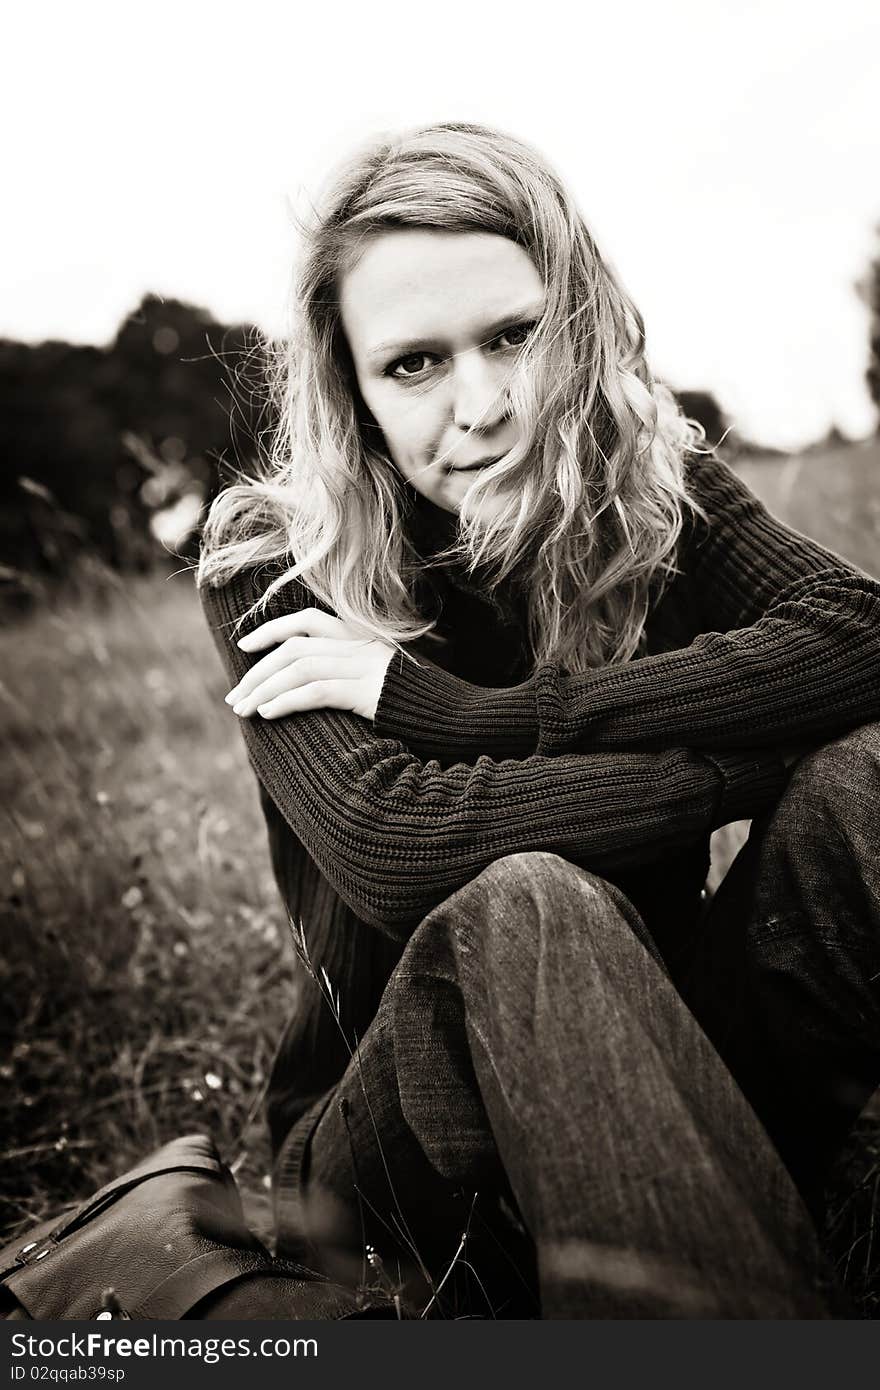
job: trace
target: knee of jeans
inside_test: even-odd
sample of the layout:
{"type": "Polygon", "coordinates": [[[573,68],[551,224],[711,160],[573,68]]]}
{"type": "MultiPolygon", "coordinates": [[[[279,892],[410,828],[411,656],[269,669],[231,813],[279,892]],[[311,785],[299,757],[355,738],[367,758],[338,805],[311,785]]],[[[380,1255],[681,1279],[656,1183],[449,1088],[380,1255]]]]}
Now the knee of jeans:
{"type": "Polygon", "coordinates": [[[797,855],[807,846],[811,853],[821,846],[837,853],[846,848],[861,856],[861,847],[876,839],[877,806],[880,801],[880,723],[864,725],[805,755],[795,766],[770,825],[769,845],[787,855],[797,855]]]}
{"type": "Polygon", "coordinates": [[[534,894],[542,885],[577,882],[593,884],[598,893],[605,886],[602,880],[572,864],[561,856],[548,851],[522,851],[499,857],[491,862],[477,877],[473,882],[483,888],[488,887],[496,893],[534,894]]]}
{"type": "Polygon", "coordinates": [[[775,819],[782,819],[787,825],[812,829],[835,826],[847,828],[867,816],[875,822],[877,801],[880,796],[880,724],[872,723],[857,728],[846,735],[822,746],[802,757],[795,766],[775,819]]]}
{"type": "Polygon", "coordinates": [[[480,929],[484,940],[498,934],[509,944],[512,938],[525,936],[532,938],[553,920],[560,903],[568,895],[576,896],[581,930],[587,932],[590,921],[602,922],[609,910],[615,908],[614,890],[600,877],[574,865],[562,857],[549,851],[526,851],[500,857],[487,866],[473,883],[474,888],[493,908],[485,915],[480,929]]]}

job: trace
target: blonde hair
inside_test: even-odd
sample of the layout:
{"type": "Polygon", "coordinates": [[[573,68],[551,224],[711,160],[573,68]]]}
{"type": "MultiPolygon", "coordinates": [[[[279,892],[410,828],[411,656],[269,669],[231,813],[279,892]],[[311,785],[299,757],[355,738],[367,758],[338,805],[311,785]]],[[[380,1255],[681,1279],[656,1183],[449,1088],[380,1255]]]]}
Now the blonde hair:
{"type": "Polygon", "coordinates": [[[413,502],[376,429],[365,428],[338,311],[339,281],[368,238],[394,228],[497,233],[525,248],[545,282],[545,313],[519,354],[505,403],[519,425],[520,441],[500,462],[478,472],[462,504],[456,539],[440,558],[459,562],[491,591],[514,572],[528,599],[528,636],[534,662],[552,659],[571,672],[627,660],[639,650],[650,603],[674,571],[677,543],[690,502],[684,480],[684,454],[700,446],[701,434],[647,369],[642,319],[598,249],[563,183],[534,150],[512,137],[475,125],[439,124],[387,139],[358,155],[338,173],[306,238],[295,295],[296,326],[289,342],[269,349],[271,391],[277,420],[259,478],[228,487],[213,503],[204,531],[198,583],[219,583],[244,567],[281,559],[288,567],[267,589],[256,608],[296,577],[341,618],[398,647],[436,625],[416,608],[415,581],[423,565],[405,525],[413,502]],[[498,492],[495,506],[481,522],[479,497],[498,492]]]}

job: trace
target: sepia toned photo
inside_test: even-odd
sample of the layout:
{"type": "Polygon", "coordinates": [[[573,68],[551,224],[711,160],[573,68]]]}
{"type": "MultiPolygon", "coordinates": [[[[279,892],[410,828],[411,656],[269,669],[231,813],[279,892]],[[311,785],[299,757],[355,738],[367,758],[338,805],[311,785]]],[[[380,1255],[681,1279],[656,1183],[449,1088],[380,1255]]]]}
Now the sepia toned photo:
{"type": "Polygon", "coordinates": [[[181,5],[121,14],[97,4],[11,20],[16,67],[3,98],[13,142],[0,297],[3,869],[2,1311],[9,1322],[874,1320],[880,1307],[880,539],[880,142],[875,101],[880,17],[858,0],[815,12],[781,0],[534,12],[450,2],[442,11],[181,5]]]}

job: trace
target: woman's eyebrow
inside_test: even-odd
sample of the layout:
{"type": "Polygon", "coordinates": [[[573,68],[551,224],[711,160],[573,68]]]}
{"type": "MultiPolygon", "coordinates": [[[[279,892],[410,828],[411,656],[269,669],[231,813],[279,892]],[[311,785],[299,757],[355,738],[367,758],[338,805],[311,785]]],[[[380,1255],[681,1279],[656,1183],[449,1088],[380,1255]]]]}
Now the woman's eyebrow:
{"type": "MultiPolygon", "coordinates": [[[[505,328],[516,326],[539,319],[543,313],[544,305],[540,301],[509,311],[503,316],[484,326],[479,331],[478,342],[482,343],[489,342],[505,328]]],[[[403,356],[422,349],[438,341],[436,335],[427,334],[421,337],[404,340],[390,340],[376,345],[368,350],[367,356],[371,359],[382,358],[389,356],[403,356]]]]}

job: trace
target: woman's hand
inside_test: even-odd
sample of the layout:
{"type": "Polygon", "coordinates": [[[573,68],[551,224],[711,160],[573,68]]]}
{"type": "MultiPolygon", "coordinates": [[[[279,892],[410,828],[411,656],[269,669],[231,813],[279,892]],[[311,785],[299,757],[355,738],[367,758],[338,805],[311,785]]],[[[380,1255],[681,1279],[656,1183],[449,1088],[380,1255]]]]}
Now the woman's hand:
{"type": "Polygon", "coordinates": [[[387,669],[395,648],[379,640],[357,635],[355,629],[338,618],[311,608],[265,622],[237,643],[244,652],[256,652],[272,646],[274,650],[255,664],[225,699],[242,718],[258,713],[267,720],[320,707],[350,711],[373,720],[387,669]]]}

